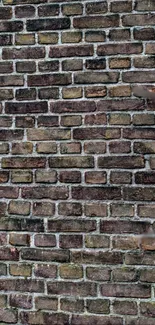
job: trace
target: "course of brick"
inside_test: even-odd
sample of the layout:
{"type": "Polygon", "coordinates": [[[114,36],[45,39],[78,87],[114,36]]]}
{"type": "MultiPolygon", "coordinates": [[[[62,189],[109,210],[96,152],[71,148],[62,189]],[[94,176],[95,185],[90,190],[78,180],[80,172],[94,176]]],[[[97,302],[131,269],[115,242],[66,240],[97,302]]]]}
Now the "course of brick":
{"type": "Polygon", "coordinates": [[[150,90],[155,89],[155,0],[96,0],[0,0],[0,44],[1,48],[0,75],[0,153],[1,161],[0,182],[0,324],[35,325],[155,325],[155,236],[155,139],[154,116],[155,102],[134,96],[134,85],[143,84],[150,90]]]}

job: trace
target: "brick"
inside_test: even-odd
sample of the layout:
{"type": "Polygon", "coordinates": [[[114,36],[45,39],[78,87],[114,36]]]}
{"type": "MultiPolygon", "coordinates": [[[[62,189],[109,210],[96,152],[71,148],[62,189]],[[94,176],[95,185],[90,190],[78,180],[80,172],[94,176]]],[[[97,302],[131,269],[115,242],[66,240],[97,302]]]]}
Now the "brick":
{"type": "Polygon", "coordinates": [[[61,262],[61,263],[70,261],[69,260],[69,252],[68,250],[52,249],[54,250],[47,249],[45,250],[32,248],[26,249],[28,248],[23,248],[21,251],[21,257],[23,260],[46,261],[50,261],[61,262]]]}
{"type": "Polygon", "coordinates": [[[0,24],[0,32],[8,32],[12,33],[15,32],[19,32],[23,30],[23,22],[21,21],[15,20],[17,21],[1,21],[0,24]]]}
{"type": "Polygon", "coordinates": [[[131,90],[130,86],[113,86],[115,87],[110,87],[109,92],[109,96],[112,97],[130,97],[131,95],[131,90]]]}
{"type": "Polygon", "coordinates": [[[0,89],[0,100],[6,100],[13,99],[13,90],[11,89],[0,89]]]}
{"type": "Polygon", "coordinates": [[[44,231],[44,227],[43,220],[41,219],[28,219],[20,218],[14,217],[16,218],[11,218],[7,219],[1,218],[0,223],[0,229],[2,230],[17,231],[42,232],[44,231]]]}
{"type": "Polygon", "coordinates": [[[7,62],[3,61],[5,62],[0,62],[0,73],[5,74],[3,73],[8,73],[8,74],[13,72],[13,64],[14,63],[10,62],[5,61],[7,62]]]}
{"type": "Polygon", "coordinates": [[[16,186],[16,188],[11,186],[0,186],[0,198],[11,198],[13,199],[18,198],[19,190],[16,186]]]}
{"type": "Polygon", "coordinates": [[[153,0],[150,0],[149,5],[148,7],[148,3],[144,0],[140,1],[141,0],[136,0],[135,5],[135,10],[138,11],[143,11],[148,10],[146,11],[151,11],[155,9],[155,4],[153,0]]]}
{"type": "Polygon", "coordinates": [[[8,211],[10,214],[25,215],[29,215],[30,213],[30,209],[31,205],[30,202],[22,201],[13,201],[13,200],[9,202],[8,211]]]}
{"type": "Polygon", "coordinates": [[[148,187],[147,188],[141,187],[128,187],[128,189],[125,189],[124,187],[124,194],[123,196],[125,200],[129,200],[133,201],[137,200],[138,201],[154,201],[154,188],[148,187]]]}
{"type": "Polygon", "coordinates": [[[155,159],[154,158],[150,158],[150,165],[151,169],[155,169],[155,159]]]}
{"type": "Polygon", "coordinates": [[[44,284],[42,280],[37,280],[25,279],[20,278],[18,281],[15,279],[1,279],[0,281],[0,285],[2,289],[0,290],[11,291],[30,292],[35,292],[42,293],[44,288],[44,284]]]}
{"type": "Polygon", "coordinates": [[[75,71],[82,70],[83,68],[83,60],[81,59],[66,59],[68,60],[63,60],[62,63],[62,70],[65,71],[75,71]]]}
{"type": "Polygon", "coordinates": [[[146,317],[154,317],[155,313],[155,306],[154,302],[141,302],[140,305],[140,311],[141,315],[145,316],[146,317]]]}
{"type": "Polygon", "coordinates": [[[58,211],[59,215],[72,216],[81,216],[82,214],[82,207],[80,203],[76,202],[60,202],[58,205],[58,211]]]}
{"type": "Polygon", "coordinates": [[[77,43],[81,42],[82,38],[82,33],[78,31],[73,31],[75,32],[62,32],[61,37],[62,44],[63,43],[77,43]]]}
{"type": "Polygon", "coordinates": [[[52,4],[48,4],[50,5],[42,5],[38,6],[38,13],[39,17],[42,17],[55,16],[59,15],[59,5],[54,4],[54,5],[52,4]]]}
{"type": "MultiPolygon", "coordinates": [[[[36,277],[51,278],[56,278],[57,272],[57,266],[52,264],[53,265],[47,264],[37,264],[35,263],[34,269],[34,273],[36,277]]],[[[61,259],[61,263],[63,260],[64,259],[61,259]]],[[[56,260],[54,257],[54,261],[56,260]]],[[[48,256],[47,259],[48,261],[48,256]]],[[[49,260],[50,262],[50,259],[49,260]]]]}
{"type": "Polygon", "coordinates": [[[28,170],[15,170],[14,172],[14,169],[11,173],[11,179],[12,183],[30,183],[32,182],[33,174],[32,176],[32,171],[28,170]]]}
{"type": "Polygon", "coordinates": [[[3,1],[4,5],[12,4],[11,5],[26,4],[38,4],[42,2],[46,2],[46,0],[5,0],[3,1]]]}
{"type": "Polygon", "coordinates": [[[103,2],[91,3],[86,3],[86,12],[88,15],[95,14],[102,14],[107,12],[108,8],[107,3],[106,1],[101,1],[103,2]]]}
{"type": "Polygon", "coordinates": [[[112,252],[100,250],[96,251],[90,251],[92,250],[87,251],[83,251],[81,250],[80,252],[76,251],[72,251],[72,255],[71,258],[72,262],[77,263],[92,264],[92,260],[93,262],[93,264],[108,264],[112,265],[117,264],[122,264],[123,262],[123,256],[121,252],[112,252]]]}
{"type": "Polygon", "coordinates": [[[17,72],[26,73],[32,73],[36,71],[36,65],[35,61],[19,61],[17,62],[16,63],[16,68],[17,72]]]}
{"type": "Polygon", "coordinates": [[[98,101],[97,106],[97,111],[113,112],[114,111],[123,111],[128,112],[126,111],[131,111],[135,110],[140,111],[145,109],[145,105],[143,100],[125,99],[126,100],[122,99],[118,100],[117,99],[113,99],[111,100],[102,100],[98,101]]]}
{"type": "Polygon", "coordinates": [[[0,131],[0,140],[2,141],[6,141],[21,140],[23,139],[23,134],[24,136],[23,130],[19,129],[16,130],[2,129],[0,131]]]}
{"type": "Polygon", "coordinates": [[[38,68],[40,72],[47,72],[58,71],[59,69],[59,64],[58,60],[53,60],[55,61],[43,61],[45,62],[40,61],[38,64],[38,68]]]}
{"type": "Polygon", "coordinates": [[[50,48],[49,57],[53,58],[68,57],[85,56],[89,56],[93,55],[93,46],[91,45],[78,45],[72,46],[74,45],[69,45],[67,46],[58,46],[52,47],[50,48]]]}
{"type": "Polygon", "coordinates": [[[7,76],[0,76],[0,85],[1,87],[10,86],[23,86],[24,84],[24,80],[23,76],[17,75],[11,75],[7,76]]]}
{"type": "Polygon", "coordinates": [[[7,298],[6,300],[7,296],[5,295],[1,295],[0,298],[0,307],[2,308],[6,308],[7,302],[7,298]]]}
{"type": "Polygon", "coordinates": [[[84,151],[89,154],[102,154],[106,152],[106,143],[102,141],[93,142],[89,141],[91,142],[85,142],[84,145],[84,151]]]}
{"type": "MultiPolygon", "coordinates": [[[[142,130],[142,128],[134,127],[136,128],[131,129],[127,128],[123,130],[123,137],[129,139],[139,139],[154,140],[154,133],[152,128],[146,128],[142,130]]],[[[143,147],[145,150],[145,142],[143,142],[143,147]]],[[[147,147],[146,145],[146,149],[147,151],[147,147]]],[[[151,148],[150,149],[151,151],[151,148]]]]}
{"type": "Polygon", "coordinates": [[[96,110],[96,105],[94,101],[89,101],[89,102],[85,100],[83,102],[83,100],[81,101],[63,101],[55,102],[51,102],[50,107],[51,112],[59,114],[62,113],[73,113],[78,112],[76,113],[83,112],[92,112],[96,110]]]}
{"type": "Polygon", "coordinates": [[[35,14],[35,7],[32,5],[22,5],[24,6],[19,6],[15,7],[15,16],[16,18],[20,18],[33,17],[35,14]]]}
{"type": "Polygon", "coordinates": [[[82,200],[102,200],[109,199],[107,200],[116,199],[120,199],[121,195],[120,194],[120,189],[115,187],[107,187],[105,186],[101,188],[102,187],[85,187],[79,186],[77,187],[72,187],[72,197],[73,199],[82,200]]]}
{"type": "Polygon", "coordinates": [[[106,173],[104,172],[94,171],[92,172],[86,172],[85,175],[85,182],[89,184],[106,184],[107,180],[106,173]]]}
{"type": "Polygon", "coordinates": [[[153,28],[134,28],[134,39],[137,40],[143,40],[141,41],[150,40],[154,40],[155,36],[155,33],[153,28]]]}
{"type": "Polygon", "coordinates": [[[11,117],[5,116],[1,116],[0,119],[0,127],[11,127],[12,126],[12,122],[13,122],[11,117]]]}
{"type": "Polygon", "coordinates": [[[105,69],[106,67],[106,60],[104,59],[93,59],[89,60],[86,60],[85,64],[86,68],[87,69],[98,70],[105,69]]]}
{"type": "Polygon", "coordinates": [[[56,239],[54,235],[48,234],[36,234],[34,240],[34,242],[35,246],[40,247],[55,247],[56,245],[56,239]]]}
{"type": "Polygon", "coordinates": [[[59,95],[59,89],[56,87],[52,88],[40,88],[38,91],[38,97],[41,99],[58,99],[59,95]]]}
{"type": "Polygon", "coordinates": [[[112,157],[99,157],[98,160],[98,164],[99,168],[115,168],[126,169],[139,168],[143,168],[144,166],[144,160],[142,157],[132,156],[123,156],[119,157],[115,156],[110,156],[112,157]]]}
{"type": "Polygon", "coordinates": [[[9,322],[10,324],[10,319],[12,324],[18,323],[17,322],[17,311],[15,311],[7,309],[3,310],[1,308],[0,315],[0,321],[3,322],[7,323],[9,322]]]}
{"type": "Polygon", "coordinates": [[[11,294],[10,296],[10,300],[9,302],[11,307],[17,308],[21,308],[28,309],[32,308],[32,297],[27,295],[18,294],[14,295],[16,294],[11,294]]]}
{"type": "Polygon", "coordinates": [[[70,130],[68,129],[47,128],[45,129],[29,129],[27,132],[27,139],[31,141],[39,141],[56,140],[66,140],[70,139],[70,130]]]}
{"type": "Polygon", "coordinates": [[[150,205],[148,204],[142,204],[138,205],[138,215],[141,217],[148,218],[146,217],[154,218],[155,206],[155,205],[151,204],[150,205]]]}
{"type": "Polygon", "coordinates": [[[155,239],[152,237],[145,237],[147,236],[141,238],[141,247],[144,251],[147,250],[152,251],[150,250],[154,251],[155,249],[155,239]]]}
{"type": "Polygon", "coordinates": [[[83,240],[82,235],[78,235],[74,234],[75,235],[60,235],[59,238],[59,244],[60,248],[67,248],[65,249],[74,248],[82,248],[83,242],[83,240]]]}
{"type": "Polygon", "coordinates": [[[134,205],[130,204],[124,204],[112,203],[110,206],[111,216],[114,217],[133,217],[134,215],[134,205]]]}
{"type": "Polygon", "coordinates": [[[9,178],[9,172],[5,171],[7,172],[3,171],[0,171],[0,183],[4,183],[8,182],[9,178]]]}
{"type": "Polygon", "coordinates": [[[79,171],[61,171],[59,175],[59,181],[62,183],[80,183],[81,181],[81,172],[79,171]]]}
{"type": "Polygon", "coordinates": [[[154,123],[154,115],[152,114],[134,114],[133,117],[133,124],[136,125],[153,125],[154,123]]]}
{"type": "Polygon", "coordinates": [[[106,217],[107,215],[107,207],[105,203],[97,203],[93,202],[95,203],[86,203],[85,206],[85,215],[91,217],[106,217]]]}
{"type": "Polygon", "coordinates": [[[79,4],[74,3],[76,4],[66,4],[62,5],[62,14],[66,16],[82,15],[81,14],[83,13],[83,8],[82,4],[78,3],[79,4]]]}
{"type": "Polygon", "coordinates": [[[114,313],[119,314],[125,315],[123,314],[132,315],[137,315],[137,313],[138,311],[136,302],[127,301],[123,301],[115,300],[113,304],[113,309],[114,313]]]}
{"type": "Polygon", "coordinates": [[[88,312],[98,314],[109,314],[110,312],[110,301],[107,299],[87,299],[86,306],[88,312]]]}
{"type": "Polygon", "coordinates": [[[79,87],[73,87],[71,88],[63,88],[62,91],[62,97],[65,99],[70,99],[74,98],[73,99],[77,98],[81,98],[82,96],[82,89],[81,87],[77,88],[79,87]]]}
{"type": "Polygon", "coordinates": [[[73,18],[73,24],[74,28],[82,29],[85,28],[93,28],[93,29],[97,28],[101,28],[118,27],[119,25],[119,17],[116,13],[116,15],[102,16],[85,16],[77,18],[73,18]]]}
{"type": "Polygon", "coordinates": [[[56,30],[69,29],[70,27],[70,19],[68,18],[47,18],[46,21],[46,23],[44,19],[35,19],[27,20],[26,26],[27,30],[27,31],[31,31],[52,30],[56,30]]]}
{"type": "Polygon", "coordinates": [[[56,73],[55,74],[51,74],[33,75],[29,75],[28,78],[28,85],[29,87],[34,86],[43,86],[60,85],[67,85],[71,83],[71,74],[67,73],[59,73],[61,74],[56,73]]]}
{"type": "Polygon", "coordinates": [[[49,220],[48,223],[48,231],[51,232],[91,232],[96,230],[96,222],[93,220],[84,220],[79,218],[78,220],[65,219],[65,223],[64,224],[63,219],[53,220],[49,220]]]}
{"type": "Polygon", "coordinates": [[[55,157],[49,158],[49,164],[50,168],[85,168],[93,168],[94,166],[94,161],[93,157],[78,156],[74,156],[72,157],[55,157]]]}
{"type": "Polygon", "coordinates": [[[38,33],[38,40],[39,44],[57,44],[58,42],[58,33],[46,32],[48,33],[38,33]]]}
{"type": "Polygon", "coordinates": [[[107,123],[107,119],[106,114],[102,113],[98,113],[100,114],[90,114],[85,116],[85,121],[84,119],[85,124],[92,125],[96,124],[98,125],[102,125],[107,123]]]}
{"type": "Polygon", "coordinates": [[[14,157],[10,158],[3,158],[2,161],[2,168],[15,168],[19,169],[28,168],[41,168],[45,167],[46,159],[44,158],[35,157],[27,158],[17,157],[14,157]]]}
{"type": "Polygon", "coordinates": [[[140,270],[140,281],[145,282],[154,282],[154,268],[148,268],[150,269],[144,268],[140,270]]]}
{"type": "Polygon", "coordinates": [[[8,48],[4,48],[2,52],[2,58],[5,59],[35,59],[44,58],[45,56],[45,51],[44,47],[25,47],[23,48],[11,48],[13,49],[8,48]]]}
{"type": "Polygon", "coordinates": [[[79,279],[83,277],[83,270],[82,266],[74,264],[64,264],[59,267],[59,273],[61,278],[66,279],[79,279]]]}
{"type": "Polygon", "coordinates": [[[136,14],[132,15],[134,14],[124,15],[122,18],[122,25],[125,26],[146,26],[148,25],[148,21],[149,21],[149,25],[154,25],[155,20],[155,16],[153,13],[150,18],[150,15],[146,13],[147,14],[136,14]]]}
{"type": "MultiPolygon", "coordinates": [[[[15,37],[15,44],[18,45],[34,45],[35,43],[35,34],[30,34],[26,33],[28,34],[16,34],[15,37]]],[[[15,57],[18,55],[14,54],[14,58],[15,57]]],[[[35,57],[38,54],[34,54],[35,57]]],[[[27,60],[30,57],[26,57],[27,60]]]]}
{"type": "Polygon", "coordinates": [[[35,179],[36,183],[56,183],[57,181],[57,175],[56,171],[37,170],[35,173],[35,179]]]}
{"type": "Polygon", "coordinates": [[[109,40],[112,41],[130,41],[131,39],[131,34],[130,29],[127,29],[124,28],[120,29],[111,29],[109,32],[109,40]]]}
{"type": "Polygon", "coordinates": [[[12,35],[10,34],[3,34],[5,35],[1,34],[0,37],[0,46],[7,46],[12,45],[13,41],[12,40],[12,35]]]}
{"type": "Polygon", "coordinates": [[[152,170],[152,172],[139,172],[135,173],[135,183],[138,184],[155,184],[155,174],[152,170]]]}
{"type": "Polygon", "coordinates": [[[90,86],[86,87],[85,88],[85,97],[90,98],[101,97],[105,97],[107,93],[107,91],[106,87],[100,86],[96,86],[90,87],[92,86],[88,87],[90,86]]]}
{"type": "Polygon", "coordinates": [[[127,250],[138,249],[139,247],[139,243],[138,238],[137,238],[133,236],[132,237],[128,236],[120,236],[122,237],[116,236],[118,237],[114,236],[112,240],[112,244],[114,249],[127,250]]]}
{"type": "Polygon", "coordinates": [[[134,284],[102,284],[101,287],[101,294],[106,297],[121,297],[128,298],[126,297],[133,298],[150,298],[150,287],[149,285],[145,285],[139,284],[135,286],[134,284]]]}
{"type": "Polygon", "coordinates": [[[63,115],[65,116],[61,116],[61,125],[64,126],[68,127],[71,126],[78,126],[82,124],[82,119],[81,115],[66,115],[68,116],[63,115]]]}
{"type": "Polygon", "coordinates": [[[21,103],[15,102],[7,102],[5,105],[5,112],[8,114],[26,114],[31,113],[29,114],[36,113],[46,113],[48,109],[47,102],[43,101],[39,101],[41,102],[25,102],[21,103]]]}
{"type": "Polygon", "coordinates": [[[61,310],[65,311],[74,312],[72,313],[76,312],[74,313],[83,312],[84,310],[84,300],[76,298],[62,298],[60,301],[60,306],[61,310]]]}
{"type": "Polygon", "coordinates": [[[38,309],[57,310],[58,306],[58,302],[57,298],[54,298],[53,296],[53,298],[41,296],[40,297],[36,297],[35,300],[35,306],[38,311],[38,309]]]}
{"type": "Polygon", "coordinates": [[[137,272],[135,268],[127,267],[123,267],[125,266],[118,268],[117,268],[112,271],[112,279],[116,282],[126,282],[133,281],[131,282],[137,281],[137,272]]]}
{"type": "Polygon", "coordinates": [[[112,143],[112,140],[109,144],[109,149],[110,153],[130,153],[131,151],[131,143],[128,141],[113,141],[112,143]]]}
{"type": "Polygon", "coordinates": [[[66,282],[63,281],[59,282],[48,282],[47,288],[48,294],[53,294],[58,295],[61,293],[62,296],[66,295],[73,296],[77,296],[86,297],[87,295],[92,296],[96,295],[97,291],[96,285],[94,283],[86,282],[66,282]]]}
{"type": "Polygon", "coordinates": [[[130,1],[113,1],[110,5],[110,11],[115,13],[120,12],[131,12],[132,10],[132,2],[130,1]]]}
{"type": "Polygon", "coordinates": [[[17,143],[13,143],[12,146],[12,154],[15,155],[22,155],[31,154],[33,150],[33,144],[29,142],[24,142],[20,143],[16,142],[17,143]]]}
{"type": "Polygon", "coordinates": [[[111,272],[109,268],[107,267],[102,267],[98,266],[96,267],[87,267],[86,270],[86,276],[89,280],[98,281],[106,281],[110,280],[110,276],[111,272]]]}
{"type": "Polygon", "coordinates": [[[11,249],[13,248],[7,247],[1,247],[0,250],[0,260],[3,260],[8,261],[6,260],[14,261],[18,261],[19,259],[19,251],[15,248],[11,249]]]}
{"type": "Polygon", "coordinates": [[[111,58],[113,59],[109,59],[109,65],[110,69],[126,69],[131,67],[131,63],[129,58],[111,58]]]}
{"type": "MultiPolygon", "coordinates": [[[[0,245],[3,246],[1,245],[6,245],[7,243],[7,235],[4,233],[0,233],[0,245]]],[[[3,276],[3,273],[6,273],[6,265],[0,264],[0,274],[1,272],[3,276]]],[[[3,216],[3,215],[4,214],[0,215],[3,216]]]]}
{"type": "Polygon", "coordinates": [[[138,43],[134,42],[136,43],[121,43],[115,44],[111,43],[107,44],[99,45],[97,49],[97,53],[99,56],[110,55],[120,55],[118,54],[124,55],[137,54],[142,53],[143,49],[142,44],[138,43]]]}
{"type": "Polygon", "coordinates": [[[119,77],[119,73],[117,72],[80,72],[76,73],[75,72],[74,80],[75,84],[90,84],[103,83],[101,84],[110,83],[115,83],[117,82],[119,77]]]}
{"type": "Polygon", "coordinates": [[[19,246],[29,246],[30,244],[30,236],[26,234],[21,234],[11,233],[9,237],[9,243],[14,246],[14,245],[19,246]]]}
{"type": "Polygon", "coordinates": [[[145,70],[145,75],[143,71],[137,71],[123,72],[122,74],[122,78],[123,82],[128,82],[135,83],[139,81],[140,79],[141,81],[141,83],[152,82],[154,82],[155,78],[155,76],[154,71],[147,70],[146,72],[145,70]]]}
{"type": "Polygon", "coordinates": [[[46,323],[50,324],[50,323],[62,325],[68,322],[69,322],[69,315],[68,315],[64,313],[51,313],[36,311],[33,311],[29,312],[21,312],[20,315],[21,320],[23,324],[26,322],[28,322],[28,324],[34,324],[36,321],[38,325],[46,324],[46,323]]]}
{"type": "Polygon", "coordinates": [[[43,202],[34,202],[33,205],[33,215],[36,216],[53,216],[55,211],[55,207],[54,203],[46,201],[41,201],[43,202]]]}
{"type": "Polygon", "coordinates": [[[108,236],[96,235],[86,235],[85,238],[85,246],[88,248],[109,248],[110,244],[109,238],[108,236]]]}
{"type": "Polygon", "coordinates": [[[130,234],[140,234],[149,233],[149,230],[150,232],[152,228],[150,223],[142,221],[135,221],[121,220],[123,221],[117,220],[118,221],[113,220],[107,221],[101,220],[100,227],[101,234],[102,233],[125,234],[125,233],[130,234]]]}
{"type": "Polygon", "coordinates": [[[137,252],[126,253],[125,259],[125,263],[128,265],[154,265],[154,252],[146,251],[142,252],[136,251],[137,252]]]}
{"type": "Polygon", "coordinates": [[[43,154],[48,153],[56,153],[57,151],[57,144],[54,142],[37,142],[37,146],[36,147],[37,153],[41,153],[39,154],[45,153],[43,154]]]}
{"type": "Polygon", "coordinates": [[[41,186],[37,187],[33,187],[29,188],[25,187],[26,188],[22,188],[22,197],[25,198],[42,199],[50,199],[54,200],[63,199],[67,199],[68,197],[68,188],[64,186],[58,186],[57,188],[53,186],[47,186],[49,187],[44,186],[41,186]]]}
{"type": "Polygon", "coordinates": [[[0,202],[0,215],[6,214],[5,213],[7,208],[7,204],[4,202],[0,202]]]}
{"type": "Polygon", "coordinates": [[[22,89],[17,89],[15,95],[15,96],[18,101],[29,100],[35,100],[36,98],[36,90],[33,88],[28,88],[30,89],[26,88],[24,89],[20,88],[22,89]]]}
{"type": "Polygon", "coordinates": [[[85,41],[88,42],[104,42],[106,39],[106,35],[105,31],[97,31],[91,30],[93,31],[89,31],[85,32],[85,41]]]}
{"type": "Polygon", "coordinates": [[[75,128],[73,131],[73,138],[79,140],[83,140],[100,139],[106,139],[104,140],[112,139],[116,139],[120,138],[120,129],[116,128],[112,128],[98,127],[87,127],[83,128],[75,128]]]}
{"type": "Polygon", "coordinates": [[[111,317],[106,316],[102,316],[92,315],[93,316],[87,315],[73,315],[72,318],[72,325],[89,325],[89,324],[93,325],[97,324],[98,325],[105,325],[109,323],[109,324],[114,325],[120,325],[124,324],[121,322],[123,321],[122,318],[118,317],[109,316],[111,317]]]}

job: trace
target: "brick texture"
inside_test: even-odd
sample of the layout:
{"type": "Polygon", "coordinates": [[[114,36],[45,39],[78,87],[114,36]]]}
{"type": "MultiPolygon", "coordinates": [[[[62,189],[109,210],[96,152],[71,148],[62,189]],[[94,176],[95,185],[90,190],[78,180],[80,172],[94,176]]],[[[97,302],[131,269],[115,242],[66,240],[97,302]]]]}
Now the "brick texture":
{"type": "Polygon", "coordinates": [[[0,0],[0,45],[1,49],[0,72],[0,318],[0,324],[22,325],[155,325],[155,319],[155,170],[155,134],[154,121],[155,101],[136,96],[134,90],[135,86],[141,85],[155,93],[155,0],[0,0]]]}

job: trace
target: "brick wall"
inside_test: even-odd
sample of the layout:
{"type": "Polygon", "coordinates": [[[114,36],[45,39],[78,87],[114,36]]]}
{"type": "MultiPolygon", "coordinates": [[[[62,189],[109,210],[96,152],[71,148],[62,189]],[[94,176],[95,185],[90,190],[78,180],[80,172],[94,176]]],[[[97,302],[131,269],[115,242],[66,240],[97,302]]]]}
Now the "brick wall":
{"type": "Polygon", "coordinates": [[[134,96],[134,85],[143,84],[154,90],[155,74],[155,0],[112,0],[106,1],[72,0],[1,0],[0,13],[0,42],[1,50],[0,73],[0,153],[1,157],[0,184],[0,324],[61,325],[154,325],[155,309],[154,287],[155,277],[155,239],[153,235],[155,227],[155,141],[154,116],[155,102],[134,96]]]}

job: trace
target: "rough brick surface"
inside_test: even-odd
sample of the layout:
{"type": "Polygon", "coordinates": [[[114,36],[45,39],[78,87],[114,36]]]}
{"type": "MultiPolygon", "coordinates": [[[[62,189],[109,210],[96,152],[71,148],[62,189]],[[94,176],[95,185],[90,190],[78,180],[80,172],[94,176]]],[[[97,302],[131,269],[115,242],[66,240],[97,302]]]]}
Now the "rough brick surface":
{"type": "Polygon", "coordinates": [[[31,325],[155,325],[155,294],[154,290],[155,274],[155,135],[154,121],[155,101],[135,96],[134,87],[141,84],[155,94],[155,0],[0,0],[0,44],[1,50],[0,73],[0,292],[0,324],[31,325]]]}

